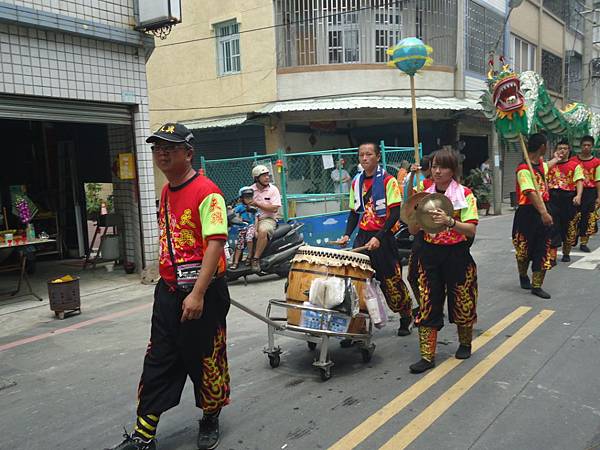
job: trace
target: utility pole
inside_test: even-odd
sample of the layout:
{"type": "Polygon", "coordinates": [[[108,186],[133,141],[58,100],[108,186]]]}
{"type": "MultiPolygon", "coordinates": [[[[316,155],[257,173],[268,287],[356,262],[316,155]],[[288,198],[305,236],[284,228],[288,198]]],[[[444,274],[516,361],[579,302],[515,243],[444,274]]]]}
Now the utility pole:
{"type": "Polygon", "coordinates": [[[501,155],[498,135],[494,125],[492,123],[491,132],[489,139],[489,144],[491,152],[492,160],[491,162],[493,174],[493,187],[492,191],[493,197],[493,207],[494,215],[502,215],[502,178],[501,159],[501,155]]]}

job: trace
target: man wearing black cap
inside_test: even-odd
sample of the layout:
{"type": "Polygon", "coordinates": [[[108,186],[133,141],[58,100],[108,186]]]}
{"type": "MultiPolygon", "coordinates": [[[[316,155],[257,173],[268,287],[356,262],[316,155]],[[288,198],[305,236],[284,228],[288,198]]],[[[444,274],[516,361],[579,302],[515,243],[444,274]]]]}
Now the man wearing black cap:
{"type": "Polygon", "coordinates": [[[113,449],[120,450],[154,450],[157,425],[161,414],[179,403],[182,391],[188,375],[193,382],[196,405],[203,410],[197,443],[199,449],[212,449],[217,447],[219,440],[219,414],[222,407],[229,403],[230,386],[226,350],[226,317],[230,304],[229,293],[224,277],[226,266],[224,247],[227,236],[226,205],[220,189],[207,178],[198,174],[192,167],[193,147],[193,135],[183,124],[167,123],[146,140],[151,143],[155,164],[165,175],[168,181],[162,191],[159,211],[160,245],[159,268],[161,278],[155,290],[150,342],[147,349],[138,390],[137,420],[133,432],[124,436],[125,440],[113,449]]]}

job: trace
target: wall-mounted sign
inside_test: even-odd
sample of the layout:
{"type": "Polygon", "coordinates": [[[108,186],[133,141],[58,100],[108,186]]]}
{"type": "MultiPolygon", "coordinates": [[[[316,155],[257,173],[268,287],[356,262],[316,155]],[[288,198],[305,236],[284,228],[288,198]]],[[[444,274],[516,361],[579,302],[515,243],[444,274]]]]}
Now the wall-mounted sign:
{"type": "Polygon", "coordinates": [[[126,180],[135,179],[135,164],[134,157],[133,153],[121,153],[118,155],[118,159],[119,179],[126,180]]]}

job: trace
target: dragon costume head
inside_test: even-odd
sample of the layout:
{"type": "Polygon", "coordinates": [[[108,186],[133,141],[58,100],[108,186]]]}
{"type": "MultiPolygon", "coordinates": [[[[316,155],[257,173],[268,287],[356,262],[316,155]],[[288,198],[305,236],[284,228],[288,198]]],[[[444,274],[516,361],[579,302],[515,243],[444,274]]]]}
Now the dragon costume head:
{"type": "Polygon", "coordinates": [[[488,74],[489,82],[492,92],[493,102],[497,109],[500,116],[505,115],[510,116],[516,112],[522,115],[524,108],[524,98],[520,88],[520,81],[517,75],[510,70],[509,66],[505,65],[500,73],[495,76],[488,74]]]}
{"type": "Polygon", "coordinates": [[[487,83],[488,85],[488,91],[483,94],[481,101],[486,117],[496,123],[497,132],[506,139],[513,140],[518,138],[519,134],[527,134],[528,130],[527,119],[525,113],[525,99],[521,89],[521,81],[518,75],[506,64],[502,65],[501,70],[498,71],[494,70],[493,60],[491,60],[487,83]]]}
{"type": "Polygon", "coordinates": [[[555,106],[556,100],[548,93],[544,80],[537,72],[526,71],[516,75],[500,56],[501,70],[494,69],[494,56],[490,55],[487,85],[488,89],[481,95],[480,102],[485,116],[494,123],[497,131],[502,138],[510,142],[518,142],[521,135],[527,136],[531,133],[542,132],[557,138],[568,138],[571,142],[573,148],[577,150],[579,140],[583,135],[590,134],[595,137],[600,136],[600,115],[593,112],[588,105],[580,103],[571,103],[561,110],[555,106]]]}

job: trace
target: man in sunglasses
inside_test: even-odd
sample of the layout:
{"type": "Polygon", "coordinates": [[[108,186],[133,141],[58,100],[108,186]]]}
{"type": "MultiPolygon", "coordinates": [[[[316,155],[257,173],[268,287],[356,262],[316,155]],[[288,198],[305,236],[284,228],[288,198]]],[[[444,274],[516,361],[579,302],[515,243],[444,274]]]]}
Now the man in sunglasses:
{"type": "Polygon", "coordinates": [[[217,448],[219,440],[219,415],[221,408],[229,403],[230,386],[226,350],[226,318],[230,304],[229,292],[224,277],[226,266],[224,247],[227,237],[226,205],[220,189],[207,178],[198,174],[192,167],[194,135],[182,124],[166,123],[147,139],[152,146],[155,165],[165,174],[168,181],[162,192],[159,211],[160,246],[159,267],[161,278],[155,290],[150,342],[147,349],[138,390],[137,420],[133,432],[124,436],[125,440],[113,449],[122,450],[152,450],[156,448],[156,429],[161,414],[178,404],[188,375],[193,382],[196,404],[203,412],[196,444],[200,450],[217,448]]]}

